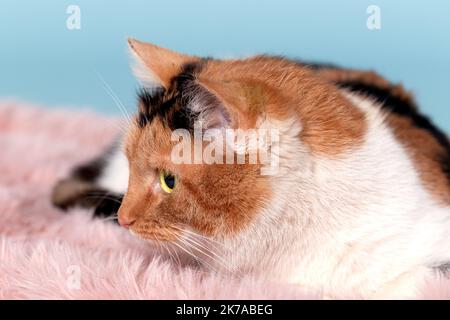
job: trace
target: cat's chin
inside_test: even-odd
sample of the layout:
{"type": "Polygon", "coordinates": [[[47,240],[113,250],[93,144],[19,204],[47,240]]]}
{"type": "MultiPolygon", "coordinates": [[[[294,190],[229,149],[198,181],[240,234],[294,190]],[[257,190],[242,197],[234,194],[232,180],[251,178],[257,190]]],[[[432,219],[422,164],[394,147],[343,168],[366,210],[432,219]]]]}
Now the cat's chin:
{"type": "Polygon", "coordinates": [[[174,240],[170,238],[163,234],[159,234],[153,233],[155,234],[149,233],[140,233],[130,228],[129,230],[130,234],[137,238],[141,240],[147,241],[152,243],[157,242],[171,242],[174,240]]]}
{"type": "Polygon", "coordinates": [[[148,242],[153,242],[157,240],[155,237],[152,238],[147,235],[142,234],[135,231],[130,228],[128,230],[132,236],[133,236],[141,240],[150,241],[148,242]]]}

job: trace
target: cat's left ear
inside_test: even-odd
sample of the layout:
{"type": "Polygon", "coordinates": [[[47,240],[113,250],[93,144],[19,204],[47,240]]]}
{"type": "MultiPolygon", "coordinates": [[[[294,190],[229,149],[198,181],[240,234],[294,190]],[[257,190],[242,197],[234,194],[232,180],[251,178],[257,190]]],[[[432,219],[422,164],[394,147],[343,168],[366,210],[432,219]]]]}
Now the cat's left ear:
{"type": "Polygon", "coordinates": [[[161,87],[168,88],[170,84],[171,79],[179,73],[184,64],[198,60],[197,57],[181,54],[159,46],[149,43],[143,42],[130,38],[128,41],[129,47],[135,62],[133,69],[134,73],[144,86],[149,88],[156,87],[161,87]]]}

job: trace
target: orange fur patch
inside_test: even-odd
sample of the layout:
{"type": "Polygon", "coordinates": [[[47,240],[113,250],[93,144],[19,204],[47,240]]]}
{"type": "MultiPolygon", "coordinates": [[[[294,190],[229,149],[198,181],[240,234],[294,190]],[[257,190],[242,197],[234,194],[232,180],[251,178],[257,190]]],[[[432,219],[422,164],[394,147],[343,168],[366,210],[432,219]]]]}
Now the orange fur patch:
{"type": "Polygon", "coordinates": [[[316,71],[316,74],[320,77],[334,84],[349,82],[356,82],[368,85],[371,85],[381,89],[387,90],[393,96],[397,97],[402,100],[414,106],[414,100],[411,94],[403,88],[403,86],[398,84],[394,85],[384,78],[376,73],[372,71],[362,71],[360,70],[324,68],[316,71]]]}
{"type": "Polygon", "coordinates": [[[126,153],[130,162],[130,177],[128,191],[121,206],[119,214],[128,219],[137,220],[130,228],[144,237],[154,237],[160,240],[172,240],[180,234],[179,228],[192,228],[206,235],[235,233],[250,222],[253,216],[269,197],[270,193],[268,184],[264,177],[259,174],[260,165],[241,165],[173,164],[170,160],[170,152],[175,143],[170,141],[170,129],[157,119],[143,129],[135,127],[129,133],[126,153]],[[171,172],[177,176],[177,184],[172,194],[166,194],[161,190],[155,192],[151,185],[157,182],[158,171],[162,169],[171,172]]]}
{"type": "Polygon", "coordinates": [[[282,120],[291,117],[296,117],[303,127],[300,138],[309,147],[312,152],[330,156],[338,155],[359,145],[363,140],[366,130],[366,126],[364,114],[341,95],[337,88],[322,80],[307,68],[302,67],[295,63],[285,60],[266,57],[255,57],[245,60],[219,61],[208,61],[198,76],[200,83],[215,83],[214,93],[224,97],[225,102],[229,102],[228,106],[254,121],[257,114],[282,120]]]}

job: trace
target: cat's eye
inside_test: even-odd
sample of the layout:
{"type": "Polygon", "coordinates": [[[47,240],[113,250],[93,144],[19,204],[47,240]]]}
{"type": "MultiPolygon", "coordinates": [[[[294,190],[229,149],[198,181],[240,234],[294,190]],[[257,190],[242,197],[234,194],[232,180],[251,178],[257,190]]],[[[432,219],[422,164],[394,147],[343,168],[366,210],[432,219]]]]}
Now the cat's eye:
{"type": "Polygon", "coordinates": [[[160,185],[163,190],[167,193],[171,193],[173,190],[176,184],[176,180],[174,175],[170,173],[163,170],[161,170],[159,175],[160,185]]]}

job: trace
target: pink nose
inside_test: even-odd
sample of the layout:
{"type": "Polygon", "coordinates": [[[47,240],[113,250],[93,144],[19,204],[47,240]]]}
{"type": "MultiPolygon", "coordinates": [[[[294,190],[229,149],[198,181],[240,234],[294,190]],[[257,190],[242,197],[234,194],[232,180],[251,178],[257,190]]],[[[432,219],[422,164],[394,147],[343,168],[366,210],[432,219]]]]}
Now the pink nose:
{"type": "Polygon", "coordinates": [[[119,216],[118,221],[120,225],[128,229],[135,221],[135,219],[119,216]]]}

